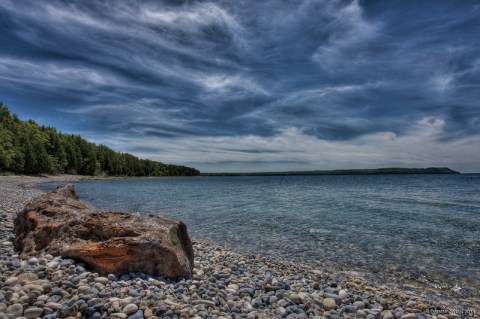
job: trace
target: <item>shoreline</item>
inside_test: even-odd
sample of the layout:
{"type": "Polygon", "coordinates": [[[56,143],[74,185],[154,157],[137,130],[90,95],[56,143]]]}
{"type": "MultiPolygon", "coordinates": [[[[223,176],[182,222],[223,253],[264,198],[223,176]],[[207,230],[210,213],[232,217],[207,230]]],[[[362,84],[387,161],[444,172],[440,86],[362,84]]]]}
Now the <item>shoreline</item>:
{"type": "MultiPolygon", "coordinates": [[[[152,317],[155,312],[161,317],[180,318],[231,318],[236,317],[257,318],[337,318],[343,315],[361,318],[411,319],[418,318],[417,314],[424,318],[432,318],[436,309],[452,310],[449,314],[440,314],[437,318],[457,318],[460,311],[471,310],[470,317],[478,317],[478,309],[473,309],[476,301],[457,303],[453,300],[435,301],[423,297],[414,289],[409,291],[395,287],[377,286],[360,274],[316,269],[309,265],[282,261],[260,256],[239,254],[219,246],[200,242],[194,242],[195,258],[195,273],[193,279],[177,283],[133,274],[129,280],[97,280],[98,276],[83,269],[79,275],[65,274],[67,267],[84,268],[81,264],[50,256],[43,256],[31,262],[19,260],[11,243],[14,212],[22,208],[27,201],[41,192],[31,187],[39,183],[82,180],[84,176],[61,175],[41,177],[29,176],[0,176],[0,213],[2,217],[1,231],[3,236],[0,283],[2,287],[0,293],[0,314],[2,310],[2,295],[7,297],[8,291],[3,293],[4,288],[13,288],[6,281],[23,273],[32,273],[44,262],[44,284],[54,286],[54,273],[63,273],[58,279],[72,283],[69,301],[79,295],[75,277],[81,277],[80,282],[95,285],[101,283],[104,295],[94,294],[88,297],[102,300],[104,306],[101,311],[85,302],[85,309],[99,313],[101,319],[106,314],[111,317],[132,318],[152,317]],[[136,305],[136,313],[112,312],[123,311],[123,307],[112,307],[123,302],[136,305]],[[146,291],[156,292],[146,305],[136,297],[150,294],[146,291]],[[141,292],[129,294],[129,290],[140,288],[141,292]],[[50,270],[47,266],[52,263],[57,267],[50,270]],[[331,302],[331,297],[335,306],[323,304],[331,302]],[[112,295],[117,287],[119,294],[112,295]],[[68,265],[63,270],[61,264],[68,265]]],[[[78,310],[73,316],[85,315],[78,310]]],[[[58,309],[50,314],[58,313],[58,309]]]]}

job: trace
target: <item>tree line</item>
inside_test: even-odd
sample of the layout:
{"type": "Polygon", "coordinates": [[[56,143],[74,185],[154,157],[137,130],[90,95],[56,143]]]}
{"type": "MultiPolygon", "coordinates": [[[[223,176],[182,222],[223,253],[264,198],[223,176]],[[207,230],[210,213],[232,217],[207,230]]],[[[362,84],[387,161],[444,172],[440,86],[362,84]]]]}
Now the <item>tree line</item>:
{"type": "Polygon", "coordinates": [[[17,173],[36,174],[54,174],[61,173],[85,175],[132,176],[193,176],[201,174],[198,170],[190,167],[166,164],[154,161],[140,159],[130,154],[116,152],[104,145],[99,145],[89,142],[77,135],[63,134],[51,127],[40,126],[31,120],[23,121],[15,114],[11,114],[8,108],[0,101],[0,171],[8,171],[17,173]]]}

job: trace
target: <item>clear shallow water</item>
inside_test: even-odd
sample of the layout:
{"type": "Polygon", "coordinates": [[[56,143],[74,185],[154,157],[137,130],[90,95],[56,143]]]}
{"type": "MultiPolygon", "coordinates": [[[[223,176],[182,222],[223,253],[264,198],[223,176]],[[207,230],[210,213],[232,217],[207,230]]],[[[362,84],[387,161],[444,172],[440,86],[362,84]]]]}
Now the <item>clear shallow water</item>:
{"type": "MultiPolygon", "coordinates": [[[[468,296],[480,287],[480,174],[456,175],[385,175],[363,176],[311,176],[213,177],[110,180],[76,182],[75,186],[82,200],[103,209],[156,214],[186,221],[192,239],[212,242],[245,252],[310,263],[323,267],[366,271],[380,276],[384,275],[431,282],[448,290],[458,284],[468,296]]],[[[42,185],[43,190],[50,190],[54,185],[42,185]]]]}

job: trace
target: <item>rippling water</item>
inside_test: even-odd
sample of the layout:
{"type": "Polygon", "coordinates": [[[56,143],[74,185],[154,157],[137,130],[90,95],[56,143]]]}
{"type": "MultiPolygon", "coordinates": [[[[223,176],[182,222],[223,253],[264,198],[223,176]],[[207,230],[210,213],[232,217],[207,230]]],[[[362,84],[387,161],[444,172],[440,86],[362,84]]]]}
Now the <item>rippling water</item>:
{"type": "MultiPolygon", "coordinates": [[[[376,274],[387,274],[450,285],[456,289],[461,288],[474,293],[473,287],[480,287],[480,174],[462,174],[458,175],[385,175],[363,176],[289,176],[173,178],[85,181],[74,183],[82,200],[103,209],[157,214],[185,221],[194,240],[209,241],[238,250],[310,263],[320,266],[365,271],[376,274]]],[[[45,190],[54,185],[44,185],[45,190]]]]}

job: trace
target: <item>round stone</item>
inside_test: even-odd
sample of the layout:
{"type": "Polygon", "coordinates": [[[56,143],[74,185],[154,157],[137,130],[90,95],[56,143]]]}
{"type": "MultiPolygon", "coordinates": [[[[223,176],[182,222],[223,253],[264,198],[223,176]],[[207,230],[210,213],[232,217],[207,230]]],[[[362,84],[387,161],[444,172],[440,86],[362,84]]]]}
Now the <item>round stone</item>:
{"type": "Polygon", "coordinates": [[[275,296],[270,296],[269,300],[269,304],[273,304],[277,302],[278,300],[279,299],[275,296]]]}
{"type": "Polygon", "coordinates": [[[84,294],[89,294],[91,290],[89,286],[80,286],[77,288],[79,293],[84,294]]]}
{"type": "Polygon", "coordinates": [[[50,261],[52,262],[47,263],[46,267],[51,269],[55,269],[59,266],[59,262],[55,261],[50,261]]]}
{"type": "Polygon", "coordinates": [[[365,319],[367,315],[365,311],[363,310],[357,310],[356,317],[358,319],[365,319]]]}
{"type": "Polygon", "coordinates": [[[149,308],[145,308],[144,312],[144,316],[145,318],[149,318],[153,316],[153,313],[151,309],[149,308]]]}
{"type": "Polygon", "coordinates": [[[286,309],[282,307],[280,307],[275,310],[275,314],[282,317],[282,318],[286,316],[287,314],[286,309]]]}
{"type": "Polygon", "coordinates": [[[358,309],[364,309],[365,307],[365,303],[362,301],[355,301],[353,304],[353,306],[357,308],[358,309]]]}
{"type": "Polygon", "coordinates": [[[301,303],[300,298],[298,294],[291,294],[289,297],[290,300],[296,304],[300,304],[301,303]]]}
{"type": "Polygon", "coordinates": [[[336,303],[335,299],[331,298],[325,298],[323,301],[323,305],[326,310],[331,310],[336,308],[336,303]]]}
{"type": "Polygon", "coordinates": [[[37,264],[38,262],[38,258],[34,257],[30,259],[29,258],[28,263],[34,265],[32,264],[37,264]]]}
{"type": "Polygon", "coordinates": [[[394,319],[395,317],[392,312],[393,311],[387,310],[382,313],[382,318],[385,319],[394,319]]]}
{"type": "Polygon", "coordinates": [[[14,305],[10,305],[6,310],[6,314],[13,317],[14,318],[21,317],[23,314],[23,306],[20,304],[12,304],[14,305]]]}
{"type": "Polygon", "coordinates": [[[338,294],[341,299],[344,300],[348,298],[348,294],[346,290],[340,290],[338,294]]]}
{"type": "Polygon", "coordinates": [[[138,306],[134,304],[129,304],[125,306],[122,310],[122,312],[128,315],[129,314],[131,314],[137,312],[138,308],[138,306]]]}

